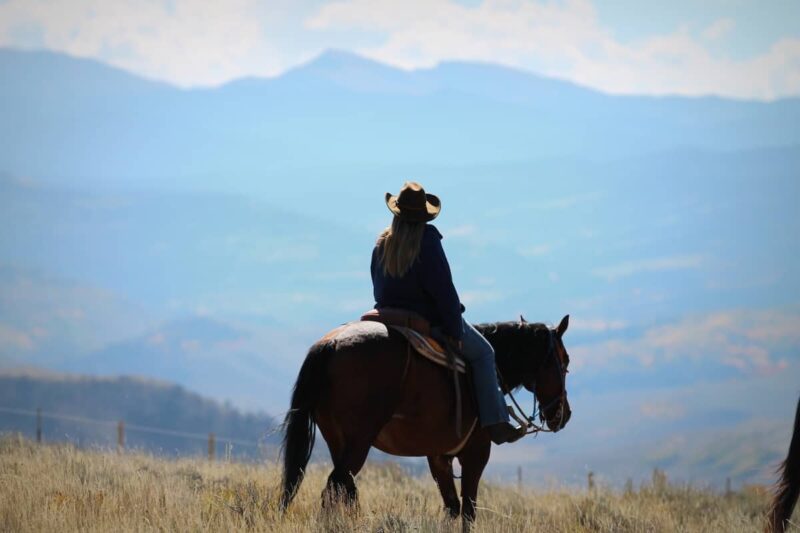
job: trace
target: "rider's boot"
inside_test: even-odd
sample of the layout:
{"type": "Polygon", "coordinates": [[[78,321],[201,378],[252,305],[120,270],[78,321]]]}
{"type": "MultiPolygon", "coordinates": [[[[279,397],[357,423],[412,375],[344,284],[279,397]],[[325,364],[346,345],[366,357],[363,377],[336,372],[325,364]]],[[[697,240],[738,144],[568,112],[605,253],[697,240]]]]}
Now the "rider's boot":
{"type": "Polygon", "coordinates": [[[513,442],[519,439],[525,435],[525,429],[518,426],[515,426],[508,422],[500,422],[486,427],[493,442],[498,445],[505,443],[513,442]]]}

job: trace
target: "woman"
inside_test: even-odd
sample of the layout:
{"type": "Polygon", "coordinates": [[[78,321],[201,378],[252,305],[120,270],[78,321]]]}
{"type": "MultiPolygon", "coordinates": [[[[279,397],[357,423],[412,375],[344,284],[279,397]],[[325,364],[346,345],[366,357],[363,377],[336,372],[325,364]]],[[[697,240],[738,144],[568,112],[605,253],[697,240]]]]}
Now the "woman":
{"type": "Polygon", "coordinates": [[[426,223],[437,217],[442,206],[438,197],[426,193],[420,184],[408,181],[397,196],[386,193],[386,204],[394,216],[391,225],[379,235],[372,256],[371,270],[376,308],[393,307],[415,311],[430,321],[431,326],[450,339],[453,344],[459,347],[464,358],[471,366],[481,426],[486,428],[495,444],[515,441],[522,436],[522,429],[509,424],[509,416],[503,395],[498,386],[493,348],[485,338],[461,316],[464,310],[453,283],[450,269],[441,244],[442,236],[434,226],[426,223]]]}

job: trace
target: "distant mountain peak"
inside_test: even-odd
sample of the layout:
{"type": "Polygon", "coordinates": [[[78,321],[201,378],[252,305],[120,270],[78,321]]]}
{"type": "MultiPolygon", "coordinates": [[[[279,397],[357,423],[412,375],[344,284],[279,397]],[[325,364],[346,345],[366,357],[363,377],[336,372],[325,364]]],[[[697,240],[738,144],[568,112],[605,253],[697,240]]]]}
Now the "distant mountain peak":
{"type": "Polygon", "coordinates": [[[418,94],[428,92],[430,84],[416,76],[417,71],[407,71],[360,55],[356,53],[339,49],[328,49],[312,60],[286,73],[282,78],[299,81],[304,84],[315,83],[331,84],[338,87],[357,92],[368,92],[418,94]]]}
{"type": "Polygon", "coordinates": [[[385,64],[358,54],[354,52],[335,48],[325,50],[305,65],[305,68],[351,68],[356,67],[361,68],[394,69],[385,64]]]}

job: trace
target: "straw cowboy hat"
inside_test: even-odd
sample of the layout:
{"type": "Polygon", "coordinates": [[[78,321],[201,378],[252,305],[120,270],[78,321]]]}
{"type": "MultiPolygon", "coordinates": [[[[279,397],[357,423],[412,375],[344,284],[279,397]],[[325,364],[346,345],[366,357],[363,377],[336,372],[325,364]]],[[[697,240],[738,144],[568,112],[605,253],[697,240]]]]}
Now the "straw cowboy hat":
{"type": "Polygon", "coordinates": [[[437,196],[430,194],[426,194],[424,189],[419,183],[413,182],[406,182],[397,196],[387,192],[385,196],[387,206],[393,214],[405,220],[423,222],[430,221],[437,217],[441,209],[441,202],[437,196]]]}

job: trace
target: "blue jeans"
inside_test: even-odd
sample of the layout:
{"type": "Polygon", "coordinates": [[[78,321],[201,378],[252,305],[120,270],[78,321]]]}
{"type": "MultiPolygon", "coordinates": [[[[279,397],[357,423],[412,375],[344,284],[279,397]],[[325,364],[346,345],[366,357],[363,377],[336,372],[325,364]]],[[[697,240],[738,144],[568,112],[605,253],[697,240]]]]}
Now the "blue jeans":
{"type": "Polygon", "coordinates": [[[463,335],[462,340],[462,354],[472,370],[472,374],[478,406],[479,418],[482,427],[509,421],[509,416],[504,397],[499,387],[496,370],[494,349],[482,334],[462,318],[463,335]]]}

